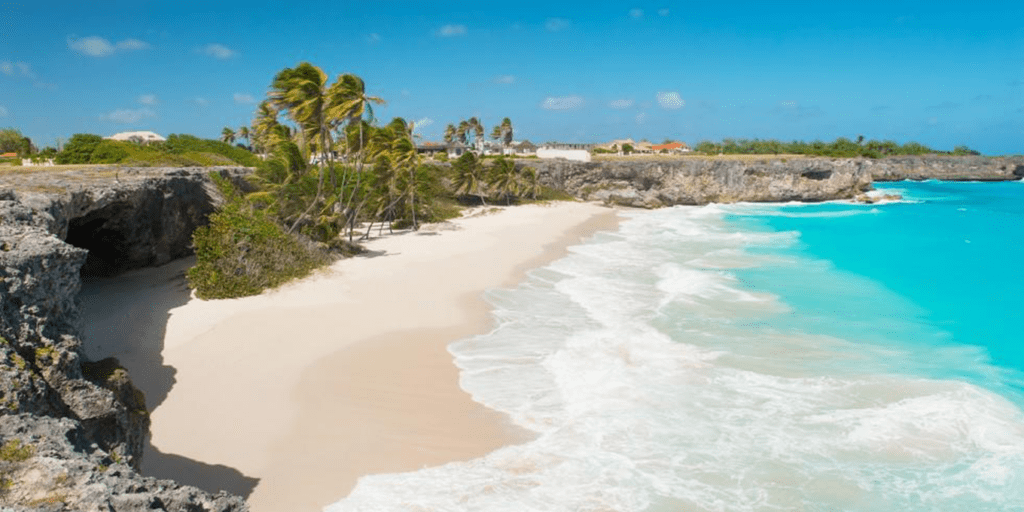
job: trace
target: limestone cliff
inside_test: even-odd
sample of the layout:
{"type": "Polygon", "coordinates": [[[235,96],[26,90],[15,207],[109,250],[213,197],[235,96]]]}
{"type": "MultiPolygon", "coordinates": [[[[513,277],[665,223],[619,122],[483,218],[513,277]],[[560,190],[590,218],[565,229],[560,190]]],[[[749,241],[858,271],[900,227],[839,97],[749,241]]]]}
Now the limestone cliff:
{"type": "Polygon", "coordinates": [[[206,174],[213,171],[237,180],[249,171],[239,168],[198,169],[91,169],[59,172],[45,171],[0,175],[0,417],[0,443],[9,450],[27,449],[25,461],[0,460],[0,504],[24,508],[44,505],[51,510],[245,510],[244,500],[226,495],[212,496],[193,488],[139,476],[133,469],[138,467],[149,422],[144,398],[115,360],[85,362],[79,335],[81,326],[78,298],[82,271],[108,275],[131,268],[164,263],[189,252],[190,233],[214,210],[217,198],[206,174]]]}
{"type": "Polygon", "coordinates": [[[617,204],[649,208],[664,206],[746,201],[756,202],[817,201],[850,198],[870,188],[871,176],[861,161],[836,161],[825,159],[798,159],[786,161],[782,159],[750,160],[689,158],[663,159],[641,158],[584,163],[553,160],[538,160],[522,161],[520,165],[536,167],[545,185],[562,189],[585,200],[600,200],[617,204]]]}
{"type": "Polygon", "coordinates": [[[801,201],[808,202],[853,198],[871,187],[872,181],[936,179],[953,180],[1008,180],[1024,178],[1024,157],[1001,158],[932,156],[916,157],[894,157],[882,159],[782,158],[777,157],[707,158],[696,157],[676,158],[653,158],[640,156],[582,163],[563,160],[518,160],[518,167],[530,166],[537,169],[543,184],[564,190],[580,198],[630,206],[651,208],[662,206],[746,201],[757,202],[801,201]]]}

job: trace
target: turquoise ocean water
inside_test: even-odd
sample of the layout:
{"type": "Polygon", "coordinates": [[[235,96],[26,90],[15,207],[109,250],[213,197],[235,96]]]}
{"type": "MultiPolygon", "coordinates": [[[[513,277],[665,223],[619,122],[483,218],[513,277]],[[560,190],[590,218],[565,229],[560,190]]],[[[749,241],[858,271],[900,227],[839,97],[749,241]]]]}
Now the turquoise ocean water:
{"type": "Polygon", "coordinates": [[[1024,282],[1024,183],[900,183],[878,186],[905,199],[881,204],[716,205],[627,212],[618,232],[598,234],[563,259],[533,272],[518,288],[488,292],[498,325],[493,332],[454,343],[449,348],[462,371],[461,384],[477,401],[508,414],[514,422],[537,433],[535,441],[502,449],[482,458],[404,474],[362,477],[351,495],[327,510],[634,511],[1024,511],[1024,350],[1018,289],[1024,282]]]}

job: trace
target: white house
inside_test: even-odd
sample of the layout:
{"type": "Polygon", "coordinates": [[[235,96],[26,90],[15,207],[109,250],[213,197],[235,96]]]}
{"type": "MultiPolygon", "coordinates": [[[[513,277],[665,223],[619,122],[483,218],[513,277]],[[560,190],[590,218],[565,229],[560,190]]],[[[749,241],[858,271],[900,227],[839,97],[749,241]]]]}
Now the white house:
{"type": "Polygon", "coordinates": [[[591,155],[590,153],[591,145],[587,144],[570,144],[549,142],[542,145],[536,152],[538,158],[545,159],[555,159],[559,158],[569,160],[587,162],[591,162],[591,155]]]}
{"type": "Polygon", "coordinates": [[[150,131],[136,131],[134,132],[122,132],[105,138],[110,140],[138,142],[142,143],[159,142],[167,141],[166,139],[160,135],[150,131]]]}

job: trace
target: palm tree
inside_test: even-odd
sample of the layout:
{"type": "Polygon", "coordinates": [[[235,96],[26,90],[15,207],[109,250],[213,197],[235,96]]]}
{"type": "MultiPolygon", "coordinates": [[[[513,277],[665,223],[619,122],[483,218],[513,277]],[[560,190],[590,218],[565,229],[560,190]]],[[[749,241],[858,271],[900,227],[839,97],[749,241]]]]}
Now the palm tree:
{"type": "Polygon", "coordinates": [[[541,188],[537,171],[531,167],[525,167],[522,172],[522,185],[521,192],[525,195],[529,195],[530,198],[535,200],[538,194],[541,190],[541,188]]]}
{"type": "Polygon", "coordinates": [[[477,148],[482,154],[485,129],[483,125],[477,117],[471,117],[467,122],[468,129],[474,131],[474,141],[477,148]]]}
{"type": "Polygon", "coordinates": [[[500,128],[503,147],[507,150],[511,144],[514,138],[513,130],[513,126],[511,120],[506,116],[502,121],[500,128]]]}
{"type": "Polygon", "coordinates": [[[457,129],[454,125],[449,123],[446,128],[444,133],[444,137],[443,139],[446,144],[452,144],[456,138],[457,133],[457,129]]]}
{"type": "Polygon", "coordinates": [[[497,159],[491,169],[491,177],[494,190],[505,196],[506,201],[506,205],[510,205],[510,198],[519,193],[520,186],[518,173],[517,173],[514,162],[502,156],[497,159]]]}
{"type": "Polygon", "coordinates": [[[277,119],[278,113],[271,102],[268,100],[263,100],[258,106],[252,124],[251,136],[258,152],[265,156],[274,145],[272,140],[276,129],[280,124],[277,119]]]}
{"type": "Polygon", "coordinates": [[[373,120],[373,104],[383,105],[387,103],[382,98],[366,95],[364,80],[353,74],[345,74],[340,76],[332,87],[332,97],[338,98],[336,102],[332,103],[329,110],[332,116],[337,116],[338,119],[346,119],[349,125],[357,122],[359,130],[359,143],[360,153],[357,162],[356,185],[353,189],[346,204],[348,212],[349,236],[351,242],[355,220],[359,212],[360,207],[352,207],[356,193],[359,189],[363,164],[364,128],[363,117],[373,120]]]}
{"type": "Polygon", "coordinates": [[[471,128],[466,120],[461,120],[456,130],[455,135],[456,139],[464,145],[468,145],[468,133],[471,128]]]}
{"type": "Polygon", "coordinates": [[[328,78],[322,69],[304,61],[294,68],[287,68],[278,73],[274,78],[268,95],[272,103],[279,108],[288,112],[288,116],[300,127],[300,132],[307,145],[315,145],[320,153],[319,164],[319,172],[316,195],[305,212],[298,218],[289,231],[293,230],[323,199],[323,189],[326,169],[331,169],[332,185],[336,185],[331,158],[331,151],[333,146],[332,131],[344,119],[330,110],[332,105],[341,102],[335,87],[328,84],[328,78]]]}
{"type": "Polygon", "coordinates": [[[229,127],[225,127],[222,132],[220,139],[223,142],[231,144],[235,141],[236,135],[233,129],[229,127]]]}
{"type": "Polygon", "coordinates": [[[479,197],[482,204],[486,205],[486,192],[482,190],[486,185],[483,175],[483,169],[475,155],[471,152],[466,152],[455,162],[454,167],[456,173],[453,183],[456,193],[462,195],[474,195],[479,197]]]}
{"type": "Polygon", "coordinates": [[[250,137],[251,135],[249,127],[244,125],[239,128],[237,133],[237,137],[241,139],[245,139],[247,144],[246,145],[248,148],[250,141],[250,137]]]}

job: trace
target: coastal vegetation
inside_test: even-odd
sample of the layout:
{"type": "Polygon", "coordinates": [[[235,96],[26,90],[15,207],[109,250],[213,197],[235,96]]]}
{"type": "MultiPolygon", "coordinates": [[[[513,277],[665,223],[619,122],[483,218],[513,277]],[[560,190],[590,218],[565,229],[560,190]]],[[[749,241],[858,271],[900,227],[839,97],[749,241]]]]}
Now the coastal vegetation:
{"type": "MultiPolygon", "coordinates": [[[[519,169],[511,159],[497,158],[488,165],[469,151],[450,166],[426,161],[416,148],[416,125],[398,116],[382,126],[373,117],[373,107],[385,101],[368,93],[361,77],[342,73],[332,81],[321,68],[305,62],[274,75],[267,98],[257,106],[251,125],[243,129],[223,128],[220,144],[227,145],[242,136],[260,156],[248,183],[240,187],[224,180],[215,180],[227,200],[208,225],[193,234],[198,263],[189,273],[189,281],[201,298],[217,298],[250,295],[302,276],[333,259],[360,251],[356,243],[369,237],[376,226],[378,232],[402,228],[417,230],[421,224],[459,216],[463,206],[499,201],[509,205],[522,200],[552,199],[558,194],[541,186],[534,169],[519,169]]],[[[470,133],[483,142],[484,126],[473,117],[452,130],[451,136],[467,141],[470,133]]],[[[512,140],[512,123],[507,117],[491,134],[507,146],[512,140]]]]}
{"type": "Polygon", "coordinates": [[[74,134],[55,157],[55,164],[119,164],[129,166],[196,166],[229,165],[256,166],[259,162],[258,158],[246,149],[234,146],[221,141],[202,139],[191,135],[175,134],[168,136],[167,141],[143,143],[105,139],[95,134],[74,134]]]}
{"type": "Polygon", "coordinates": [[[882,158],[888,156],[938,154],[946,154],[959,156],[976,155],[981,154],[965,146],[958,146],[951,152],[938,151],[916,142],[909,142],[901,144],[891,140],[865,140],[863,136],[858,136],[856,141],[843,137],[838,138],[830,143],[817,140],[811,142],[797,141],[786,142],[773,139],[738,139],[726,138],[719,142],[702,141],[693,148],[696,152],[710,155],[719,154],[778,155],[799,155],[844,158],[864,157],[869,158],[882,158]]]}

